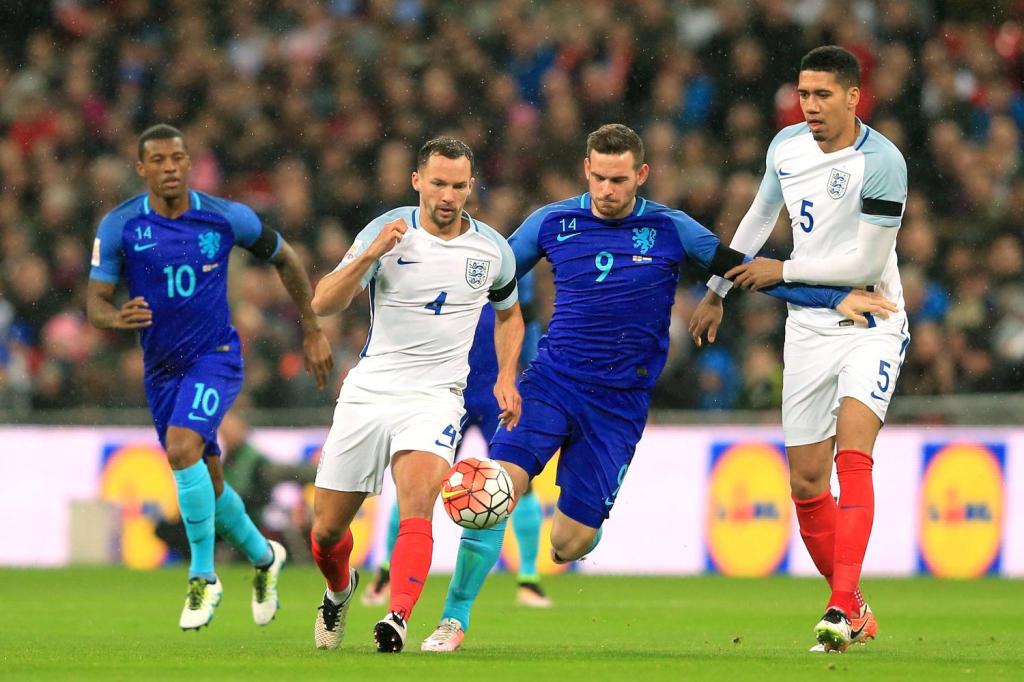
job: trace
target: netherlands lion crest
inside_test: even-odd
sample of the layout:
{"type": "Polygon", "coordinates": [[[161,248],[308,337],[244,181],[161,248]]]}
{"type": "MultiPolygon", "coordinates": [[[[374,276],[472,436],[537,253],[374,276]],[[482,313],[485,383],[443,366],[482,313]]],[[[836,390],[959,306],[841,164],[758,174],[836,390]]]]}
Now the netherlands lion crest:
{"type": "Polygon", "coordinates": [[[830,174],[827,185],[827,191],[830,197],[837,200],[844,197],[852,174],[833,168],[830,174]]]}
{"type": "Polygon", "coordinates": [[[467,258],[466,265],[466,280],[470,287],[474,289],[479,289],[485,284],[489,269],[489,261],[477,259],[467,258]]]}
{"type": "Polygon", "coordinates": [[[220,248],[220,234],[213,231],[207,231],[198,236],[199,247],[203,255],[210,259],[215,257],[220,248]]]}
{"type": "Polygon", "coordinates": [[[657,232],[655,228],[646,227],[634,228],[632,232],[633,246],[638,249],[642,255],[646,255],[650,249],[654,246],[657,232]]]}

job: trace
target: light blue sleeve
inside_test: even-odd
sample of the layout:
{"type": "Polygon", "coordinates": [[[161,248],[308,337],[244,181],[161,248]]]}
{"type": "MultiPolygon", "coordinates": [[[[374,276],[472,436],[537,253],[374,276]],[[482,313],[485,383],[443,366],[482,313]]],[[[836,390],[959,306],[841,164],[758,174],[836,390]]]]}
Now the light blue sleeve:
{"type": "Polygon", "coordinates": [[[481,233],[488,237],[498,246],[501,257],[499,273],[490,289],[489,297],[492,305],[496,310],[505,310],[511,308],[518,300],[518,290],[516,282],[516,258],[511,247],[504,237],[492,228],[477,221],[481,233]]]}
{"type": "MultiPolygon", "coordinates": [[[[231,225],[235,238],[236,243],[244,247],[250,247],[259,239],[263,231],[263,226],[257,214],[248,206],[238,202],[226,201],[225,216],[231,225]]],[[[280,234],[275,231],[276,244],[271,255],[267,260],[273,259],[280,250],[283,240],[280,234]]]]}
{"type": "Polygon", "coordinates": [[[781,143],[798,135],[808,131],[806,124],[796,124],[782,129],[775,136],[770,144],[766,154],[766,169],[757,193],[760,198],[772,205],[781,205],[784,201],[779,173],[775,163],[775,154],[778,147],[781,143]]]}
{"type": "Polygon", "coordinates": [[[116,284],[120,281],[123,252],[122,240],[124,226],[128,219],[121,215],[109,214],[104,217],[100,223],[94,243],[91,263],[90,278],[112,284],[116,284]]]}
{"type": "MultiPolygon", "coordinates": [[[[411,219],[400,210],[396,209],[380,216],[369,223],[357,234],[350,247],[335,271],[342,269],[361,255],[374,240],[384,226],[396,218],[405,218],[408,225],[412,225],[411,219]]],[[[378,259],[369,268],[362,278],[360,284],[362,289],[366,288],[378,271],[380,264],[378,259]]]]}
{"type": "Polygon", "coordinates": [[[545,206],[532,213],[511,236],[508,241],[515,258],[517,277],[521,278],[535,266],[543,254],[539,242],[539,231],[547,214],[551,211],[551,206],[545,206]]]}
{"type": "Polygon", "coordinates": [[[861,199],[862,203],[860,220],[877,226],[895,228],[900,226],[904,206],[906,202],[908,189],[908,180],[906,163],[903,156],[895,146],[876,131],[869,129],[860,149],[864,154],[864,179],[861,199]]]}

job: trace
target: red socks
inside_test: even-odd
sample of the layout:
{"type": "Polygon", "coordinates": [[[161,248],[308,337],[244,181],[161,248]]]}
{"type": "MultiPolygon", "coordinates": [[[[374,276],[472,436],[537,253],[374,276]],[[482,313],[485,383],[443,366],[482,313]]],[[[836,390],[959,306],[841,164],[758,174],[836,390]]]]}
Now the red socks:
{"type": "Polygon", "coordinates": [[[834,560],[835,540],[835,528],[838,506],[829,489],[826,492],[816,497],[803,500],[793,498],[801,537],[815,565],[831,587],[834,560]]]}
{"type": "Polygon", "coordinates": [[[353,538],[351,530],[347,530],[345,536],[333,547],[322,547],[311,534],[312,552],[315,562],[326,579],[329,589],[333,592],[342,592],[348,589],[350,578],[349,560],[353,547],[353,538]]]}
{"type": "Polygon", "coordinates": [[[389,610],[398,613],[407,621],[422,591],[431,564],[433,547],[432,528],[431,522],[425,518],[413,517],[402,520],[399,525],[399,532],[391,555],[391,592],[389,610]]]}
{"type": "Polygon", "coordinates": [[[840,496],[836,515],[834,560],[832,580],[832,593],[828,606],[841,609],[850,617],[857,616],[860,606],[856,592],[873,521],[874,501],[872,474],[873,459],[869,454],[856,450],[848,449],[839,451],[835,458],[840,490],[840,496]]]}

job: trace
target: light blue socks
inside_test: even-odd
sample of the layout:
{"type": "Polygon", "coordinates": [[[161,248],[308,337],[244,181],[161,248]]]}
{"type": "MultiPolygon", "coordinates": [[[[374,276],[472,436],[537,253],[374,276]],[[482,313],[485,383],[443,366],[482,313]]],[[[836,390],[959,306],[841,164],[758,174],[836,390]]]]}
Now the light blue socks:
{"type": "Polygon", "coordinates": [[[531,492],[521,497],[512,514],[512,523],[519,549],[520,563],[518,577],[519,582],[537,582],[539,578],[537,563],[540,532],[543,520],[543,512],[541,504],[536,495],[531,492]]]}
{"type": "Polygon", "coordinates": [[[215,515],[216,532],[245,554],[249,561],[255,566],[268,566],[273,560],[273,553],[268,542],[250,518],[239,495],[226,481],[222,493],[216,500],[215,515]]]}
{"type": "Polygon", "coordinates": [[[392,506],[389,518],[385,550],[385,554],[379,566],[383,570],[389,570],[390,566],[390,559],[400,528],[400,517],[397,499],[392,506]]]}
{"type": "Polygon", "coordinates": [[[486,578],[498,559],[504,537],[507,519],[489,529],[483,530],[467,529],[463,530],[455,570],[448,591],[441,618],[454,618],[462,624],[464,630],[468,630],[471,608],[483,585],[486,578]]]}
{"type": "Polygon", "coordinates": [[[201,460],[187,468],[173,471],[177,486],[179,507],[189,542],[191,554],[189,574],[190,579],[200,577],[212,582],[217,580],[214,568],[215,515],[215,499],[212,481],[205,463],[201,460]]]}

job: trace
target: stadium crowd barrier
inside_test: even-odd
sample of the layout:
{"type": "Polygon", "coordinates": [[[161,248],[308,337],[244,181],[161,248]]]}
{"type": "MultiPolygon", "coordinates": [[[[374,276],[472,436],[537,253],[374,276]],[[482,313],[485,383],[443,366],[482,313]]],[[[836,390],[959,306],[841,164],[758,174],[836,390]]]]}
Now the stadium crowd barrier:
{"type": "MultiPolygon", "coordinates": [[[[568,569],[548,562],[546,546],[541,549],[541,571],[576,570],[588,573],[693,574],[712,571],[741,577],[770,574],[816,575],[815,569],[800,540],[789,495],[781,432],[777,426],[648,426],[619,494],[601,544],[589,559],[568,569]]],[[[161,566],[175,558],[153,532],[157,517],[177,517],[175,483],[151,429],[130,427],[102,428],[11,426],[0,429],[0,566],[60,566],[76,561],[110,561],[141,568],[161,566]]],[[[876,517],[864,567],[866,575],[902,576],[925,573],[943,577],[1024,576],[1024,429],[997,427],[895,427],[882,430],[875,452],[876,517]]],[[[389,478],[381,497],[371,499],[353,525],[356,542],[355,563],[372,565],[383,551],[394,492],[389,478]]],[[[255,429],[251,442],[273,459],[284,462],[315,461],[326,429],[255,429]]],[[[309,486],[279,484],[260,524],[274,531],[301,518],[311,499],[309,486]]],[[[452,571],[460,531],[439,508],[435,514],[434,572],[452,571]]],[[[549,520],[557,495],[553,465],[534,484],[549,520]]],[[[482,456],[486,445],[478,432],[469,433],[461,455],[482,456]]],[[[518,558],[514,535],[508,532],[501,566],[514,570],[518,558]]],[[[548,527],[546,520],[541,542],[546,542],[548,527]]]]}

